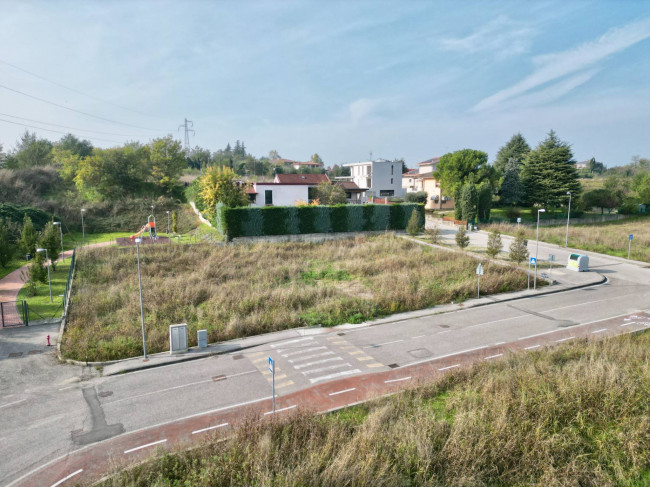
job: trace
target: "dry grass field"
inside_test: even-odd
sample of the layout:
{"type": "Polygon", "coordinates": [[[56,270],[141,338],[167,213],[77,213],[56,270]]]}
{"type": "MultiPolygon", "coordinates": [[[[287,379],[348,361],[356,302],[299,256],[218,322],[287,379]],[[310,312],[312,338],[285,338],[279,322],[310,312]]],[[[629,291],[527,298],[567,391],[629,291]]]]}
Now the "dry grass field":
{"type": "Polygon", "coordinates": [[[227,441],[210,440],[192,450],[166,453],[102,482],[102,487],[187,486],[423,486],[650,486],[650,404],[647,396],[650,385],[650,332],[641,335],[620,337],[597,342],[581,342],[539,352],[511,355],[499,362],[485,362],[408,391],[325,415],[315,416],[304,413],[273,421],[250,421],[236,429],[227,441]]]}
{"type": "MultiPolygon", "coordinates": [[[[634,219],[608,223],[583,225],[570,225],[569,234],[569,246],[586,250],[623,257],[627,257],[628,247],[628,235],[633,234],[631,253],[631,258],[639,261],[650,262],[650,218],[637,218],[634,219]]],[[[540,227],[539,232],[540,240],[560,245],[565,245],[566,226],[554,226],[552,227],[540,227]]],[[[482,230],[490,231],[495,228],[505,234],[514,235],[517,230],[517,224],[501,223],[502,224],[481,225],[482,230]]],[[[522,226],[528,239],[535,239],[535,227],[522,226]]]]}
{"type": "MultiPolygon", "coordinates": [[[[141,248],[142,271],[148,352],[168,351],[168,325],[179,323],[188,323],[190,345],[196,345],[196,329],[207,329],[210,343],[301,326],[330,326],[347,322],[360,322],[375,317],[467,299],[476,292],[475,260],[463,254],[428,248],[389,234],[385,236],[335,241],[319,244],[294,243],[216,246],[207,244],[147,246],[141,248]]],[[[69,322],[62,344],[64,354],[71,358],[98,361],[141,355],[140,309],[135,249],[106,248],[81,251],[78,256],[69,322]]],[[[487,263],[481,285],[482,292],[489,294],[520,289],[526,286],[526,275],[521,269],[487,263]]]]}

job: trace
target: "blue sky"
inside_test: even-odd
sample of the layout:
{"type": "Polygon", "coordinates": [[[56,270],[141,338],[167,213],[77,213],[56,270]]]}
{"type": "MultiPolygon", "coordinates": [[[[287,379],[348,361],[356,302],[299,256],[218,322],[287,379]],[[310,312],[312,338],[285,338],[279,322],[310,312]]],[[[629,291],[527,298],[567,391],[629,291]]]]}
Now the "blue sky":
{"type": "MultiPolygon", "coordinates": [[[[371,150],[374,157],[404,157],[409,165],[457,149],[472,148],[486,151],[492,161],[496,152],[515,132],[521,132],[533,147],[552,129],[572,145],[577,161],[594,157],[610,166],[627,163],[634,154],[650,157],[650,1],[608,2],[400,2],[266,1],[198,2],[0,1],[0,119],[67,132],[65,128],[24,120],[28,119],[76,128],[70,131],[103,147],[170,134],[181,137],[177,129],[185,117],[193,121],[196,132],[190,143],[215,150],[239,139],[258,157],[275,148],[285,158],[306,160],[316,151],[328,165],[367,159],[371,150]],[[12,89],[111,121],[101,120],[24,96],[12,89]]],[[[0,121],[0,142],[9,150],[26,127],[0,121]]],[[[40,135],[56,140],[61,134],[35,129],[40,135]]]]}

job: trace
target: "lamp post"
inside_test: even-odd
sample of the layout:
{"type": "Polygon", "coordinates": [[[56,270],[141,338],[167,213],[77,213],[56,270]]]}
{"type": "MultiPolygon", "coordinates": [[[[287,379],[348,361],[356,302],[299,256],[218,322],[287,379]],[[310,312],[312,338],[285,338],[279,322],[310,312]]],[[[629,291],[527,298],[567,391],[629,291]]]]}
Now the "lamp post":
{"type": "Polygon", "coordinates": [[[144,359],[147,360],[146,341],[145,329],[144,312],[143,303],[142,286],[140,264],[139,249],[139,245],[141,242],[141,238],[135,238],[137,253],[138,276],[139,284],[140,304],[141,312],[141,322],[143,343],[144,359]]]}
{"type": "Polygon", "coordinates": [[[84,214],[86,211],[86,210],[82,208],[81,211],[82,229],[82,245],[85,245],[85,233],[84,218],[84,214]]]}
{"type": "Polygon", "coordinates": [[[59,226],[61,242],[62,250],[62,260],[63,264],[65,262],[64,247],[63,241],[62,226],[61,222],[53,222],[53,225],[58,226],[59,226]]]}
{"type": "Polygon", "coordinates": [[[538,209],[537,216],[537,220],[536,241],[536,247],[535,262],[534,283],[534,289],[536,289],[537,267],[538,254],[539,234],[539,225],[540,213],[545,212],[545,209],[538,209]]]}
{"type": "Polygon", "coordinates": [[[50,268],[50,264],[49,257],[47,249],[41,248],[36,249],[37,252],[43,252],[43,250],[46,254],[46,259],[48,262],[48,268],[47,266],[48,272],[48,281],[50,298],[50,302],[52,302],[52,290],[51,285],[50,268]]]}
{"type": "Polygon", "coordinates": [[[565,247],[568,247],[568,241],[569,225],[570,217],[571,199],[572,195],[571,191],[567,191],[567,193],[566,193],[569,197],[568,211],[567,218],[566,236],[565,241],[565,247]]]}

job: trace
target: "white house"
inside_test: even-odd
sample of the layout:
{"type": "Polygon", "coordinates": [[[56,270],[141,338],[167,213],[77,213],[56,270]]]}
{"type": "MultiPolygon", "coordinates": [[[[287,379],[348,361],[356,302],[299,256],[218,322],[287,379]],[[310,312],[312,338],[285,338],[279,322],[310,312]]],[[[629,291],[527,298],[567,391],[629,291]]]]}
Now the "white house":
{"type": "Polygon", "coordinates": [[[314,187],[323,182],[331,182],[326,174],[277,174],[273,182],[255,182],[252,187],[246,189],[251,202],[251,206],[294,206],[298,200],[308,202],[313,199],[312,192],[314,187]]]}
{"type": "Polygon", "coordinates": [[[402,188],[402,163],[390,161],[382,159],[372,161],[343,164],[343,167],[350,167],[351,175],[345,179],[353,181],[359,188],[368,188],[365,195],[376,197],[387,197],[391,196],[402,197],[406,194],[406,189],[402,188]]]}

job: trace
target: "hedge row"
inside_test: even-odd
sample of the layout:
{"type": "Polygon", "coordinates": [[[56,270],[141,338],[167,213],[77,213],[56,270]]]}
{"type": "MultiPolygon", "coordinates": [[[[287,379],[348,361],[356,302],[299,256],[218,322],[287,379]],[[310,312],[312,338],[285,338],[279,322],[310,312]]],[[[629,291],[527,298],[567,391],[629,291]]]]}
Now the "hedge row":
{"type": "Polygon", "coordinates": [[[231,208],[218,205],[212,224],[229,239],[247,236],[280,235],[318,233],[404,230],[414,209],[419,213],[420,224],[424,226],[424,206],[420,204],[402,204],[380,205],[370,204],[366,205],[355,205],[268,207],[231,208]]]}
{"type": "Polygon", "coordinates": [[[0,202],[0,219],[3,219],[14,222],[20,226],[22,226],[25,215],[29,216],[37,230],[42,230],[47,222],[51,221],[53,217],[48,213],[40,209],[22,205],[6,204],[0,202]]]}

